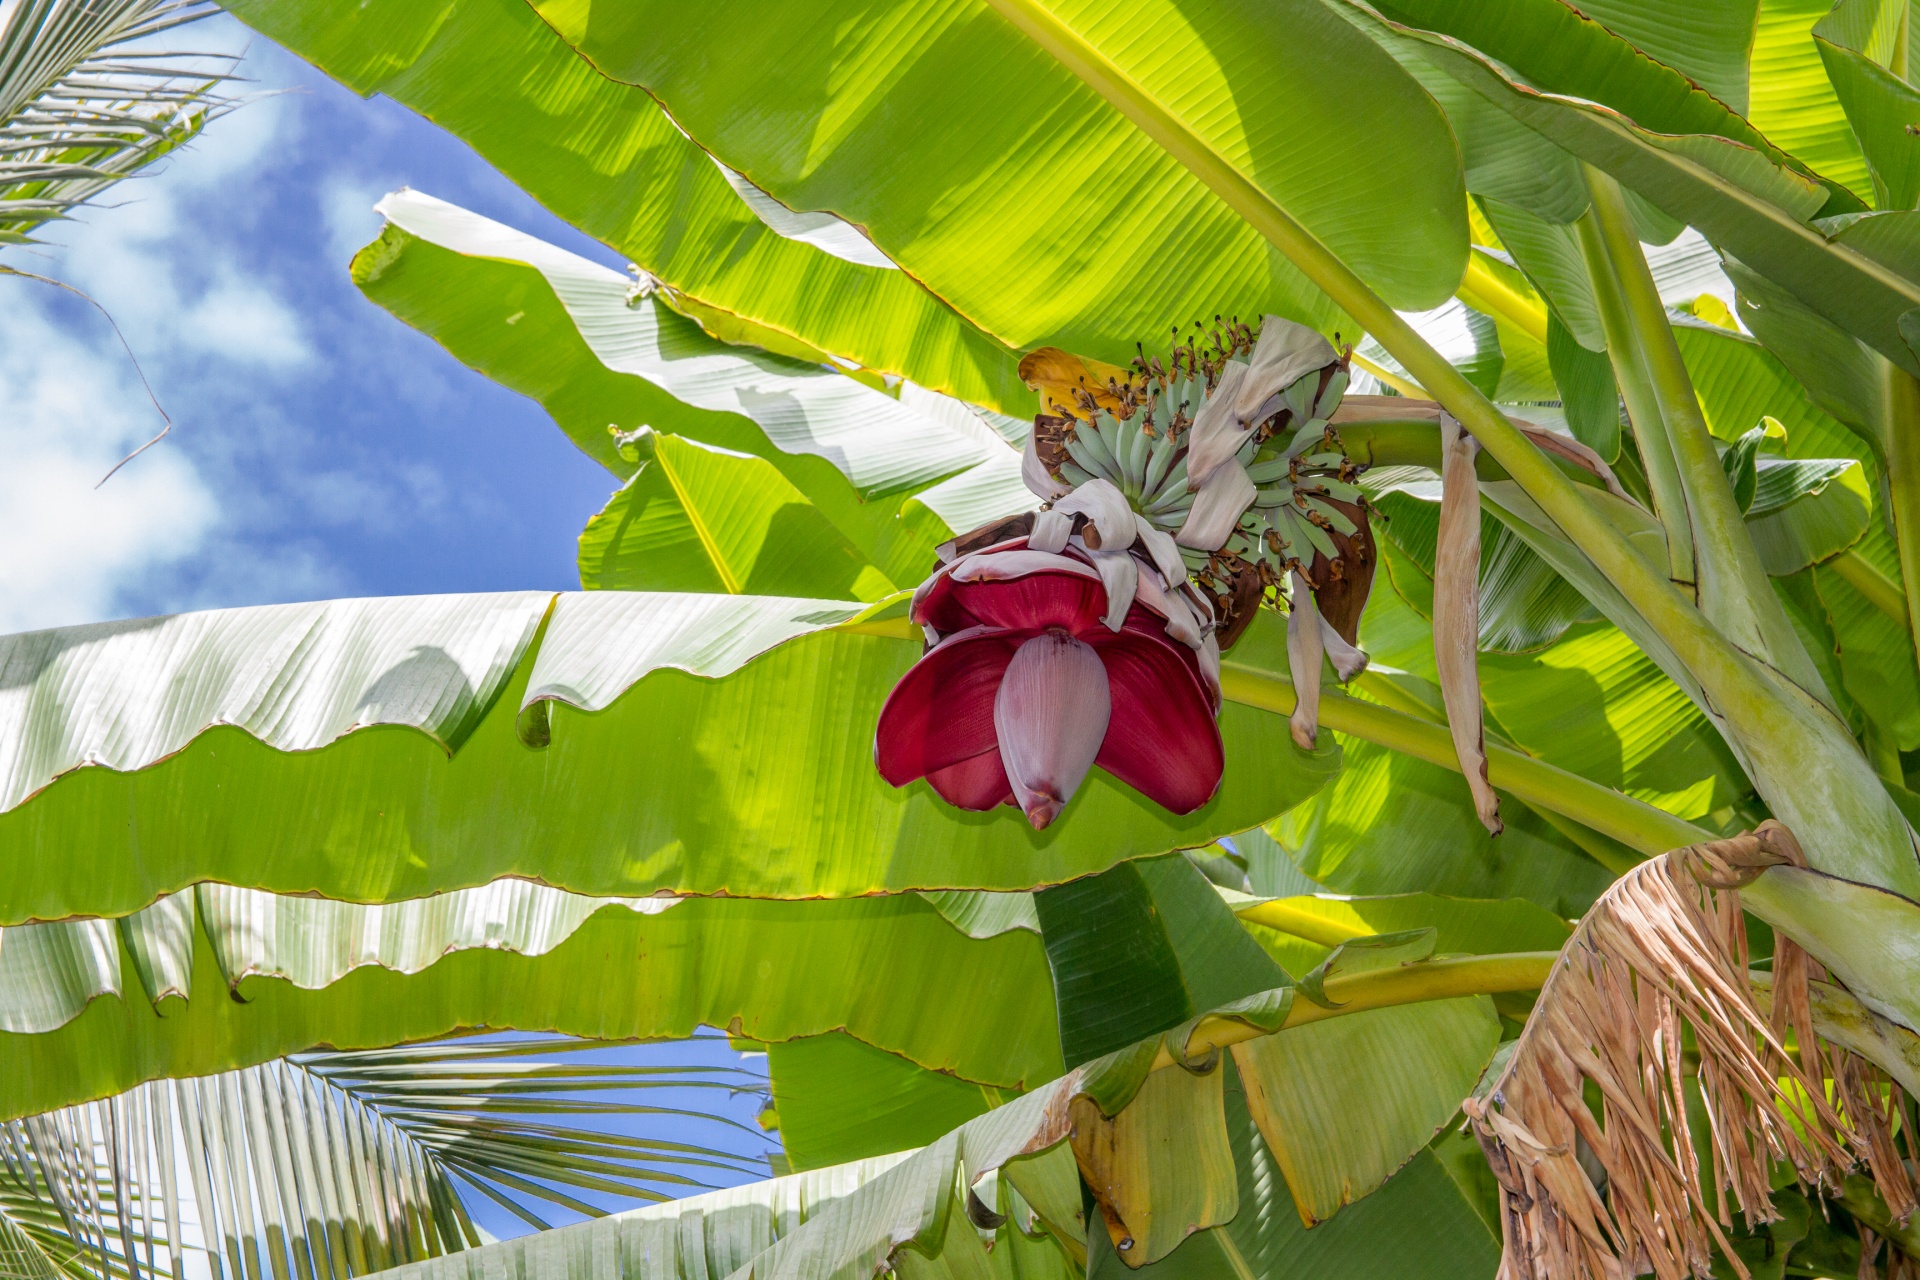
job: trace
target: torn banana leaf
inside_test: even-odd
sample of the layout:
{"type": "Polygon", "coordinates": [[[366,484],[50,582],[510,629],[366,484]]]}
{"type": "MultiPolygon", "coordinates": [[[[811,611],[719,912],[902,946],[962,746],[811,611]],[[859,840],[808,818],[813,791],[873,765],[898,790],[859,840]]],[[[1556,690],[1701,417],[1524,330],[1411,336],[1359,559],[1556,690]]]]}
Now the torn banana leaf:
{"type": "Polygon", "coordinates": [[[117,1093],[145,1079],[198,1075],[249,1065],[320,1045],[376,1047],[486,1027],[553,1031],[601,1039],[678,1038],[705,1024],[768,1042],[841,1030],[922,1067],[1005,1089],[1029,1086],[1061,1071],[1051,979],[1043,946],[1026,928],[971,938],[915,894],[817,903],[720,898],[589,899],[518,879],[412,901],[370,907],[204,884],[119,922],[92,920],[17,926],[0,931],[0,1116],[18,1116],[117,1093]],[[893,980],[877,987],[867,979],[883,965],[893,980]],[[604,982],[611,963],[625,976],[604,982]]]}
{"type": "Polygon", "coordinates": [[[0,888],[0,922],[130,913],[183,886],[207,880],[367,902],[413,898],[515,875],[602,897],[675,892],[811,897],[944,888],[1027,889],[1248,828],[1298,803],[1337,770],[1337,749],[1300,753],[1280,718],[1233,703],[1221,712],[1228,762],[1220,792],[1196,813],[1176,818],[1097,770],[1074,799],[1075,819],[1035,833],[1018,812],[957,813],[921,784],[895,790],[872,770],[872,729],[885,696],[923,648],[918,641],[836,629],[862,612],[854,602],[601,591],[385,599],[257,607],[46,631],[0,639],[11,686],[0,708],[0,858],[17,869],[0,888]]]}
{"type": "MultiPolygon", "coordinates": [[[[402,191],[380,203],[390,226],[355,259],[355,280],[372,299],[441,342],[452,354],[496,380],[539,400],[577,445],[624,480],[633,476],[652,435],[669,434],[765,460],[880,573],[890,581],[917,582],[935,561],[931,549],[953,533],[1033,505],[1019,478],[1017,445],[999,436],[985,418],[955,400],[916,388],[895,398],[821,366],[714,340],[626,276],[422,193],[402,191]]],[[[727,567],[716,561],[712,572],[724,582],[727,567]]]]}

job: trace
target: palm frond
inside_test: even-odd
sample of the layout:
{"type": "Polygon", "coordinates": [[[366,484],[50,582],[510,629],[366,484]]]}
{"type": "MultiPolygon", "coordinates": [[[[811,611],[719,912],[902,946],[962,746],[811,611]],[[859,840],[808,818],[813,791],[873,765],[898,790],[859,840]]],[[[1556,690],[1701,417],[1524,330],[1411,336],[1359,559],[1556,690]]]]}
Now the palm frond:
{"type": "Polygon", "coordinates": [[[216,93],[234,59],[226,55],[151,51],[143,41],[216,11],[202,0],[15,0],[11,7],[0,3],[0,244],[28,242],[33,231],[193,138],[207,122],[234,104],[216,93]]]}
{"type": "Polygon", "coordinates": [[[311,1053],[207,1078],[153,1081],[116,1097],[0,1125],[0,1280],[56,1280],[57,1276],[186,1280],[188,1255],[200,1253],[213,1280],[340,1280],[467,1248],[488,1239],[469,1215],[466,1195],[478,1195],[538,1229],[555,1206],[584,1217],[763,1174],[765,1136],[708,1108],[649,1105],[630,1096],[638,1089],[761,1094],[765,1080],[739,1069],[712,1066],[607,1064],[578,1056],[607,1045],[558,1037],[508,1039],[486,1037],[376,1051],[311,1053]],[[712,1145],[612,1131],[624,1116],[642,1127],[668,1116],[701,1134],[722,1131],[712,1145]]]}

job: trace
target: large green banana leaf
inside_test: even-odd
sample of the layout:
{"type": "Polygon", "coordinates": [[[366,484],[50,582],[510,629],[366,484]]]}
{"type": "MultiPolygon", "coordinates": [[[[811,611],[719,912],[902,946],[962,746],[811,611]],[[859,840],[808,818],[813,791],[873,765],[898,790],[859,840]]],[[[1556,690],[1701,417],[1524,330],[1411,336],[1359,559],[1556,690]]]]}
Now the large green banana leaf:
{"type": "Polygon", "coordinates": [[[904,1145],[922,1146],[1008,1099],[1000,1089],[928,1069],[898,1055],[885,1052],[844,1033],[834,1032],[769,1044],[768,1061],[775,1120],[789,1168],[799,1171],[883,1155],[904,1145]]]}
{"type": "Polygon", "coordinates": [[[766,459],[671,435],[646,437],[648,456],[639,472],[589,521],[580,538],[579,561],[581,584],[586,590],[636,590],[767,594],[877,601],[899,589],[766,459]]]}
{"type": "Polygon", "coordinates": [[[1034,902],[1049,959],[1060,1022],[1059,1039],[1065,1063],[1073,1067],[1174,1027],[1211,1009],[1290,981],[1235,917],[1216,889],[1186,857],[1129,861],[1103,873],[1035,893],[1034,902]]]}
{"type": "MultiPolygon", "coordinates": [[[[830,210],[863,227],[887,253],[963,313],[1016,348],[1047,344],[1121,361],[1175,325],[1232,312],[1247,318],[1272,310],[1329,326],[1338,322],[1327,301],[1217,197],[1006,19],[972,5],[892,4],[866,10],[856,33],[821,24],[807,5],[618,6],[565,2],[539,11],[605,75],[651,91],[700,144],[794,209],[830,210]]],[[[1458,281],[1466,240],[1457,151],[1436,106],[1394,63],[1319,3],[1295,0],[1248,9],[1191,9],[1156,0],[1054,7],[1055,16],[1090,36],[1152,99],[1181,113],[1251,181],[1278,200],[1396,305],[1418,309],[1442,302],[1458,281]],[[1357,168],[1340,158],[1349,138],[1366,137],[1373,163],[1357,168]]]]}
{"type": "Polygon", "coordinates": [[[1036,834],[1016,811],[960,814],[919,784],[896,791],[871,768],[871,730],[888,690],[920,653],[918,643],[835,628],[858,613],[857,604],[741,596],[596,592],[559,597],[536,649],[529,641],[551,599],[544,594],[411,598],[260,607],[40,632],[0,640],[0,663],[9,677],[0,742],[0,857],[16,870],[0,888],[0,922],[131,913],[163,894],[205,880],[361,901],[394,901],[516,875],[595,895],[644,895],[660,891],[816,898],[919,888],[1029,888],[1245,829],[1297,804],[1337,769],[1337,749],[1302,754],[1279,717],[1230,703],[1220,717],[1229,761],[1219,794],[1191,816],[1175,817],[1097,771],[1075,800],[1075,818],[1036,834]]]}
{"type": "Polygon", "coordinates": [[[1027,399],[1015,373],[1016,355],[968,323],[907,273],[852,263],[775,231],[738,195],[725,174],[644,91],[602,77],[569,50],[522,0],[377,0],[330,0],[296,5],[234,0],[229,11],[362,94],[385,93],[449,129],[560,217],[633,259],[649,273],[718,311],[784,333],[867,368],[903,376],[975,402],[1010,408],[1027,399]]]}
{"type": "Polygon", "coordinates": [[[1779,146],[1850,190],[1863,194],[1872,190],[1867,164],[1828,77],[1812,28],[1833,8],[1828,0],[1762,0],[1757,17],[1750,64],[1749,120],[1779,146]]]}
{"type": "MultiPolygon", "coordinates": [[[[1828,209],[1835,192],[1751,145],[1708,133],[1668,134],[1588,102],[1551,94],[1521,83],[1479,53],[1444,37],[1388,21],[1355,0],[1341,0],[1345,13],[1405,58],[1422,57],[1555,143],[1609,173],[1672,218],[1697,228],[1719,249],[1772,280],[1901,366],[1920,373],[1920,364],[1899,336],[1898,318],[1920,304],[1920,276],[1912,265],[1917,228],[1910,214],[1886,213],[1832,223],[1829,230],[1808,221],[1828,209]]],[[[1552,219],[1559,211],[1538,207],[1533,212],[1552,219]]]]}
{"type": "MultiPolygon", "coordinates": [[[[779,453],[812,455],[830,461],[860,497],[870,498],[905,488],[919,488],[982,463],[997,462],[1012,472],[1016,452],[983,424],[964,435],[887,395],[824,368],[717,340],[666,314],[643,284],[503,225],[417,192],[402,190],[376,206],[389,220],[389,231],[356,258],[356,274],[363,288],[410,320],[420,314],[429,330],[449,329],[483,361],[506,360],[513,371],[541,369],[544,352],[569,345],[550,314],[556,301],[588,349],[606,368],[636,377],[696,412],[654,398],[632,407],[709,424],[716,413],[747,418],[779,453]],[[421,241],[454,254],[538,272],[545,290],[522,278],[504,297],[498,290],[501,271],[486,272],[427,251],[424,271],[407,270],[409,250],[421,241]],[[525,317],[521,297],[546,311],[531,351],[515,331],[525,317]],[[498,350],[501,339],[511,340],[512,354],[498,350]]],[[[641,423],[615,420],[622,431],[641,423]]]]}
{"type": "Polygon", "coordinates": [[[1050,978],[1040,941],[1024,928],[973,938],[913,894],[816,903],[729,899],[587,899],[520,880],[408,902],[369,907],[204,884],[123,921],[80,921],[10,927],[0,934],[0,1116],[19,1116],[122,1091],[146,1079],[199,1075],[258,1063],[318,1045],[372,1048],[483,1027],[557,1031],[598,1039],[675,1038],[708,1024],[767,1042],[843,1029],[926,1068],[1010,1089],[1049,1078],[1061,1069],[1050,978]]]}
{"type": "MultiPolygon", "coordinates": [[[[1556,0],[1385,0],[1375,8],[1396,22],[1448,35],[1512,68],[1538,90],[1601,103],[1651,130],[1667,134],[1717,135],[1755,147],[1775,161],[1807,173],[1806,167],[1776,147],[1747,121],[1749,66],[1757,6],[1753,0],[1700,0],[1688,3],[1650,3],[1622,0],[1575,6],[1556,0]]],[[[1865,207],[1857,195],[1835,189],[1831,214],[1865,207]]]]}
{"type": "Polygon", "coordinates": [[[1920,121],[1920,93],[1891,68],[1898,44],[1899,63],[1905,65],[1908,17],[1905,0],[1844,0],[1814,26],[1812,34],[1834,92],[1871,169],[1878,208],[1911,210],[1920,194],[1920,143],[1909,128],[1920,121]]]}

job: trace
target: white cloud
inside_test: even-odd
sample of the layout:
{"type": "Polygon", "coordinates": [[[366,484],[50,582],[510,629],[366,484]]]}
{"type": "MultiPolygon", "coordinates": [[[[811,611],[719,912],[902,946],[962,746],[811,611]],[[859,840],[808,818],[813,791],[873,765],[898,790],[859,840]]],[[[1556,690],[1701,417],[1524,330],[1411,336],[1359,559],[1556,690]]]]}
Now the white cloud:
{"type": "MultiPolygon", "coordinates": [[[[37,305],[10,305],[0,311],[0,508],[8,514],[0,524],[0,632],[80,622],[112,615],[125,595],[140,592],[144,580],[193,552],[216,520],[216,503],[190,463],[179,453],[153,449],[102,488],[94,487],[115,461],[158,429],[158,421],[117,345],[108,352],[54,330],[37,305]]],[[[23,281],[4,281],[14,291],[35,287],[23,281]]]]}
{"type": "Polygon", "coordinates": [[[184,345],[240,363],[285,369],[308,363],[314,358],[294,311],[270,291],[224,274],[191,304],[174,336],[184,345]]]}

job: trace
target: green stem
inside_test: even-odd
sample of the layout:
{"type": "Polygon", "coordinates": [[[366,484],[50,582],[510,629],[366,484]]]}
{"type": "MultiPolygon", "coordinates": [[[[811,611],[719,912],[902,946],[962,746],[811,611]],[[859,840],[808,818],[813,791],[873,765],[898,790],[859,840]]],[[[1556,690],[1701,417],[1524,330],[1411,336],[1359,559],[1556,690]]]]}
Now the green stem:
{"type": "Polygon", "coordinates": [[[1885,437],[1888,496],[1900,560],[1909,631],[1920,638],[1920,380],[1888,363],[1888,396],[1889,420],[1885,437]]]}
{"type": "Polygon", "coordinates": [[[1905,787],[1905,777],[1897,745],[1875,719],[1868,717],[1861,739],[1863,749],[1879,776],[1886,782],[1901,787],[1905,787]]]}
{"type": "MultiPolygon", "coordinates": [[[[1908,598],[1900,585],[1855,551],[1849,550],[1822,564],[1820,568],[1831,571],[1865,598],[1876,609],[1911,632],[1913,628],[1913,619],[1908,607],[1908,598]]],[[[1903,572],[1907,556],[1903,551],[1903,572]]]]}
{"type": "Polygon", "coordinates": [[[1692,524],[1694,567],[1700,605],[1708,618],[1731,639],[1828,703],[1832,700],[1773,591],[1721,462],[1667,314],[1630,220],[1621,188],[1609,175],[1582,164],[1591,200],[1590,214],[1602,240],[1659,409],[1683,501],[1680,516],[1692,524]]]}
{"type": "MultiPolygon", "coordinates": [[[[1233,1017],[1207,1016],[1199,1020],[1185,1046],[1189,1060],[1202,1057],[1211,1051],[1327,1019],[1380,1008],[1434,1000],[1540,990],[1561,953],[1546,951],[1497,954],[1428,961],[1330,978],[1325,985],[1325,995],[1339,1006],[1331,1009],[1303,999],[1293,999],[1279,1032],[1265,1032],[1233,1017]]],[[[1169,1052],[1163,1047],[1151,1067],[1158,1070],[1177,1065],[1169,1052]]]]}
{"type": "Polygon", "coordinates": [[[1670,577],[1690,589],[1696,581],[1691,523],[1658,397],[1646,369],[1644,353],[1617,286],[1614,267],[1591,209],[1575,225],[1615,377],[1624,400],[1656,512],[1666,530],[1670,577]]]}
{"type": "MultiPolygon", "coordinates": [[[[1349,409],[1337,411],[1331,423],[1347,455],[1368,467],[1419,466],[1438,471],[1440,463],[1438,419],[1439,406],[1431,400],[1391,397],[1405,407],[1400,416],[1388,416],[1395,411],[1372,403],[1359,410],[1368,417],[1348,417],[1349,409]]],[[[1556,456],[1550,460],[1575,483],[1597,489],[1606,487],[1599,477],[1570,460],[1556,456]]],[[[1512,478],[1494,457],[1482,451],[1475,458],[1476,476],[1483,481],[1500,481],[1512,478]]]]}
{"type": "MultiPolygon", "coordinates": [[[[1488,743],[1489,782],[1525,803],[1556,812],[1648,856],[1715,838],[1713,834],[1643,802],[1507,747],[1488,743]]],[[[1354,736],[1456,772],[1460,767],[1447,727],[1327,689],[1321,695],[1320,722],[1331,730],[1354,736]]],[[[1229,662],[1222,665],[1222,691],[1229,700],[1282,715],[1291,715],[1295,701],[1293,685],[1285,676],[1229,662]]]]}
{"type": "Polygon", "coordinates": [[[1920,1258],[1920,1213],[1903,1223],[1896,1221],[1870,1178],[1853,1174],[1845,1179],[1839,1201],[1855,1219],[1911,1257],[1920,1258]]]}

